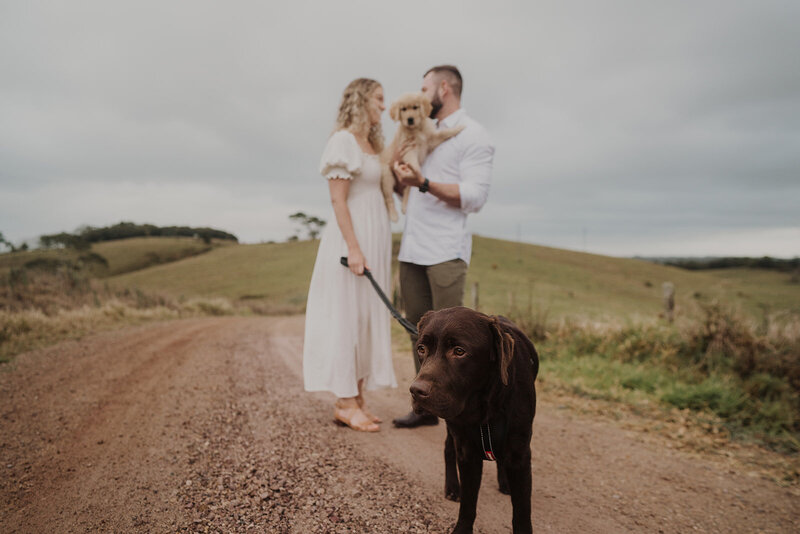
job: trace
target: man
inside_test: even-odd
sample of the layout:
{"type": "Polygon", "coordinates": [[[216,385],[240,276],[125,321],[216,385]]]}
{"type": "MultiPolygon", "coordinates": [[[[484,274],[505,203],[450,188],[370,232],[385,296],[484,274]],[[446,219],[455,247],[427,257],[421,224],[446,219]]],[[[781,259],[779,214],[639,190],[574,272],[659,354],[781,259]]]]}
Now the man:
{"type": "MultiPolygon", "coordinates": [[[[456,66],[444,65],[431,68],[424,76],[421,90],[432,102],[431,118],[437,120],[437,127],[448,128],[464,125],[465,129],[456,136],[438,146],[425,160],[420,174],[405,164],[395,161],[393,171],[403,185],[411,188],[399,256],[401,291],[407,318],[416,324],[425,312],[462,305],[467,268],[471,255],[471,235],[466,228],[466,215],[479,211],[487,199],[491,180],[494,148],[484,128],[468,116],[460,106],[463,80],[456,66]]],[[[413,412],[393,420],[395,426],[405,428],[438,424],[438,418],[431,414],[417,414],[413,412]]],[[[421,365],[415,351],[417,336],[411,336],[413,357],[417,373],[421,365]]]]}

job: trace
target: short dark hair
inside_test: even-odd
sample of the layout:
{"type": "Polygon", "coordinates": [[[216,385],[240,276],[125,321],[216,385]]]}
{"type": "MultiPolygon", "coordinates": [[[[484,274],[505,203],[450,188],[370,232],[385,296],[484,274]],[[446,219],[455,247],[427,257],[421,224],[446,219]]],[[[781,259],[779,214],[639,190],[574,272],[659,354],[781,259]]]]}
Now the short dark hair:
{"type": "Polygon", "coordinates": [[[430,68],[425,74],[425,76],[432,72],[436,74],[442,74],[457,97],[460,98],[461,96],[463,85],[463,80],[460,71],[456,66],[450,65],[441,65],[430,68]]]}

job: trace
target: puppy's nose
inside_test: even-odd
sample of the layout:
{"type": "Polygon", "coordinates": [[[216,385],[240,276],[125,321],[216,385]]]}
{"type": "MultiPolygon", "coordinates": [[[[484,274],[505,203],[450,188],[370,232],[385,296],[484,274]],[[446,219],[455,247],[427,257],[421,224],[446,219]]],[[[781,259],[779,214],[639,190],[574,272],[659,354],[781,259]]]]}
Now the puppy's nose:
{"type": "Polygon", "coordinates": [[[428,381],[416,379],[412,383],[410,387],[410,392],[414,398],[424,398],[429,396],[432,388],[432,383],[428,381]]]}
{"type": "Polygon", "coordinates": [[[414,120],[413,117],[409,117],[407,120],[407,124],[409,125],[413,125],[414,124],[414,120]]]}

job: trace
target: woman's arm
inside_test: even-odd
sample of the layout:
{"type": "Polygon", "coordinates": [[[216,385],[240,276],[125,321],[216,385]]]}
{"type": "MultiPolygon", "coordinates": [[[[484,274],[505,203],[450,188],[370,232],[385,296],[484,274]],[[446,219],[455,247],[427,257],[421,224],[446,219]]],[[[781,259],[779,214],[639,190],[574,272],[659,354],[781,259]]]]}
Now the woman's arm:
{"type": "Polygon", "coordinates": [[[350,186],[350,179],[343,179],[336,178],[328,180],[332,204],[337,223],[348,248],[348,264],[351,271],[355,274],[362,275],[364,271],[364,268],[368,268],[354,232],[351,216],[347,203],[347,198],[350,186]]]}

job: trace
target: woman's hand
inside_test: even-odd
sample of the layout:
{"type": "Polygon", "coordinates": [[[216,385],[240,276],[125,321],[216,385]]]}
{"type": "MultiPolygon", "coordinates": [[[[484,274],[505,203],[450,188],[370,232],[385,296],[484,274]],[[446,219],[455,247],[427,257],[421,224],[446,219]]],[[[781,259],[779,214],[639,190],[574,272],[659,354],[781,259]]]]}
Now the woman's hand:
{"type": "Polygon", "coordinates": [[[365,258],[359,247],[356,249],[349,249],[348,256],[348,266],[351,271],[352,272],[357,275],[363,275],[365,267],[368,269],[365,258]]]}

